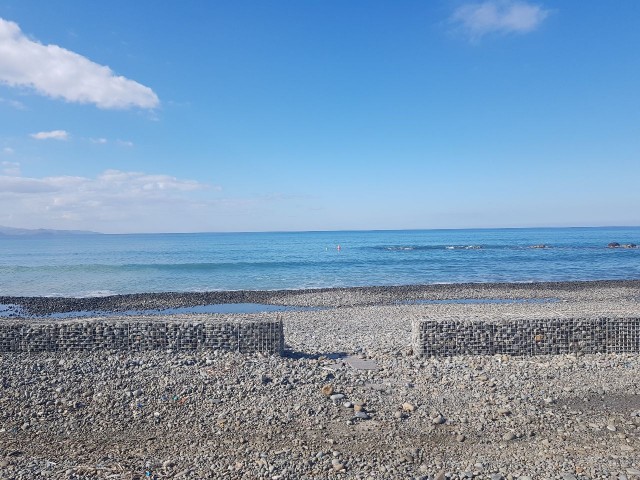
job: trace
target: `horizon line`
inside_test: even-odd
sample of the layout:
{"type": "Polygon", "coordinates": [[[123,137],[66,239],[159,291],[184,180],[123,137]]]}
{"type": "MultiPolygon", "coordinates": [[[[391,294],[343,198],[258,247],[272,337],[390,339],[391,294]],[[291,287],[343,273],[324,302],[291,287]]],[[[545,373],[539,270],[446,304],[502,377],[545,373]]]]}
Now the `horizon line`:
{"type": "MultiPolygon", "coordinates": [[[[363,229],[309,230],[255,230],[233,231],[192,231],[170,232],[114,232],[80,231],[87,235],[95,234],[100,235],[179,235],[202,234],[249,234],[272,233],[276,234],[280,233],[284,234],[291,233],[341,233],[364,232],[383,232],[422,231],[440,231],[483,230],[522,230],[545,229],[599,229],[610,228],[614,229],[621,228],[640,228],[640,225],[576,225],[572,226],[542,226],[508,227],[460,227],[438,228],[417,228],[381,229],[363,229]]],[[[40,228],[30,229],[22,227],[8,227],[13,228],[36,231],[41,230],[51,230],[61,232],[79,232],[79,229],[60,230],[49,228],[40,228]]]]}

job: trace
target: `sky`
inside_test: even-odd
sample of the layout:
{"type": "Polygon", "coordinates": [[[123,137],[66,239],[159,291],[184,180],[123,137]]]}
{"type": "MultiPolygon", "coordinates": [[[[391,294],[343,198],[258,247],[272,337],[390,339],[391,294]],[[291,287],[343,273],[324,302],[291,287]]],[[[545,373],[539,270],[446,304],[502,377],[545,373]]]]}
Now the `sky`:
{"type": "Polygon", "coordinates": [[[156,232],[266,231],[640,225],[640,3],[636,0],[610,2],[481,0],[382,1],[372,0],[287,0],[158,2],[151,0],[92,2],[81,0],[0,0],[0,225],[23,228],[83,229],[109,233],[156,232]]]}

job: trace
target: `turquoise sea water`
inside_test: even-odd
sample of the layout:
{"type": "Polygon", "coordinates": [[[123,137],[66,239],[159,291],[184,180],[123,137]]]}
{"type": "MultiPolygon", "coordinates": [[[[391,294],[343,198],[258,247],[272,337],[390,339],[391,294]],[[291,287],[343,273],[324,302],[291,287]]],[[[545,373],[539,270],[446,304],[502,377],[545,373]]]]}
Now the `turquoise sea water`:
{"type": "Polygon", "coordinates": [[[185,291],[281,289],[357,286],[474,282],[517,282],[615,279],[640,279],[640,249],[606,248],[609,242],[640,244],[640,227],[598,228],[503,229],[262,233],[146,234],[128,235],[0,236],[0,295],[23,296],[91,296],[126,293],[185,291]],[[531,248],[541,244],[547,248],[531,248]]]}

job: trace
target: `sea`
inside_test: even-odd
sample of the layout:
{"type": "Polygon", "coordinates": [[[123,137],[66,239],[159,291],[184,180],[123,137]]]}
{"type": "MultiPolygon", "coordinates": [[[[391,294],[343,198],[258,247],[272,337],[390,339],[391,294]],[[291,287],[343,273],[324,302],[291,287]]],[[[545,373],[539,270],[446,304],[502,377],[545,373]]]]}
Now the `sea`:
{"type": "Polygon", "coordinates": [[[585,280],[640,279],[640,248],[624,248],[625,245],[640,244],[640,227],[603,227],[599,228],[545,228],[367,231],[160,234],[101,234],[0,236],[0,296],[48,296],[85,297],[148,292],[189,292],[227,290],[268,290],[337,287],[488,282],[581,281],[585,280]],[[607,248],[610,242],[620,243],[620,248],[607,248]]]}

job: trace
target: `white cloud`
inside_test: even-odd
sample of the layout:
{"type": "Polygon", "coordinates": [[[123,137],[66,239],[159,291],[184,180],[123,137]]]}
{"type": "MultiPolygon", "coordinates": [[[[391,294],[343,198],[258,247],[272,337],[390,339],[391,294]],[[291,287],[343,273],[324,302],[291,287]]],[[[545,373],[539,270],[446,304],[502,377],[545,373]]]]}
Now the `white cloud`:
{"type": "Polygon", "coordinates": [[[0,172],[2,175],[15,176],[20,175],[20,163],[15,162],[4,161],[0,163],[1,169],[0,167],[0,172]]]}
{"type": "Polygon", "coordinates": [[[0,104],[4,104],[8,105],[17,110],[26,110],[26,106],[21,102],[16,100],[1,98],[0,96],[0,104]]]}
{"type": "Polygon", "coordinates": [[[7,155],[11,155],[16,152],[15,151],[13,148],[9,147],[4,147],[3,149],[3,153],[7,155]]]}
{"type": "Polygon", "coordinates": [[[52,131],[35,133],[30,135],[33,138],[39,140],[53,139],[60,140],[67,140],[69,135],[67,131],[63,130],[54,130],[52,131]]]}
{"type": "Polygon", "coordinates": [[[527,33],[536,29],[549,14],[549,11],[540,6],[522,1],[504,0],[490,0],[480,3],[473,3],[462,5],[455,10],[451,18],[452,22],[458,25],[470,38],[475,40],[487,34],[496,33],[506,34],[511,33],[527,33]]]}
{"type": "Polygon", "coordinates": [[[124,109],[134,107],[151,109],[159,106],[159,99],[152,89],[122,76],[117,76],[109,67],[97,64],[80,55],[55,45],[44,45],[25,36],[17,24],[0,18],[0,82],[15,87],[26,87],[34,89],[40,94],[55,98],[62,98],[69,102],[90,103],[105,109],[124,109]]]}
{"type": "Polygon", "coordinates": [[[8,176],[0,175],[0,191],[2,195],[17,194],[33,194],[47,192],[53,192],[57,190],[56,187],[44,181],[37,179],[14,176],[8,176]]]}
{"type": "Polygon", "coordinates": [[[124,147],[128,147],[130,148],[134,146],[134,143],[130,141],[117,140],[117,144],[124,147]]]}
{"type": "Polygon", "coordinates": [[[150,223],[160,230],[170,230],[197,212],[205,218],[212,213],[203,214],[203,209],[209,209],[216,201],[206,196],[220,189],[214,186],[193,180],[181,179],[169,175],[115,170],[107,170],[94,177],[68,176],[57,176],[36,178],[18,176],[8,174],[7,170],[14,167],[6,161],[3,165],[5,171],[0,170],[0,212],[11,212],[14,217],[28,219],[31,225],[58,228],[77,228],[104,231],[140,231],[150,228],[150,223]]]}
{"type": "Polygon", "coordinates": [[[104,144],[108,143],[108,140],[105,138],[91,138],[90,141],[95,144],[104,144]]]}
{"type": "Polygon", "coordinates": [[[94,188],[104,191],[114,188],[120,193],[127,192],[138,195],[145,194],[156,191],[178,191],[183,192],[201,190],[207,188],[205,184],[192,180],[181,180],[171,176],[159,174],[153,174],[151,175],[140,172],[126,172],[118,170],[107,170],[100,175],[93,184],[94,188]]]}
{"type": "Polygon", "coordinates": [[[284,195],[259,195],[248,197],[223,195],[220,187],[199,181],[179,178],[170,175],[118,170],[106,170],[94,176],[66,176],[32,177],[3,174],[0,167],[0,224],[28,228],[50,228],[92,230],[108,233],[143,232],[244,231],[253,229],[272,230],[276,228],[287,229],[287,223],[278,223],[288,215],[283,215],[282,205],[289,204],[295,210],[300,210],[300,199],[284,195]]]}

